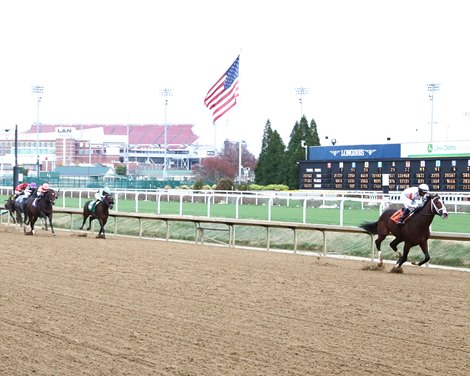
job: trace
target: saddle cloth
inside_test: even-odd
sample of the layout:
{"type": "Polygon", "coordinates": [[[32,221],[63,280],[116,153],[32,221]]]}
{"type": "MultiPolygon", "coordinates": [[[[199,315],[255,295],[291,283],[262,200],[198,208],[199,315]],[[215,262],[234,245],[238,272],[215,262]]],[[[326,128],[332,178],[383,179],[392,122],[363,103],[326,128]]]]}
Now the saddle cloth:
{"type": "Polygon", "coordinates": [[[96,207],[96,203],[97,205],[96,201],[91,201],[88,205],[88,209],[92,212],[94,212],[96,207]]]}
{"type": "Polygon", "coordinates": [[[403,211],[404,210],[400,209],[398,210],[391,215],[390,219],[396,223],[398,222],[401,217],[401,216],[403,212],[403,211]]]}
{"type": "MultiPolygon", "coordinates": [[[[399,209],[391,215],[390,219],[396,223],[398,223],[402,215],[403,211],[403,209],[399,209]]],[[[414,213],[412,211],[404,220],[405,224],[414,213]]]]}

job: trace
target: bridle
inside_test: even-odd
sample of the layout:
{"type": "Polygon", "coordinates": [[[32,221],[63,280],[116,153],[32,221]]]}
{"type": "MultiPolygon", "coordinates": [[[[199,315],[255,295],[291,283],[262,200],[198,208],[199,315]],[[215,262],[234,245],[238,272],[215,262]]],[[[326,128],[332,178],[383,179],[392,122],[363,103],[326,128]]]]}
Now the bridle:
{"type": "Polygon", "coordinates": [[[52,190],[47,190],[49,191],[45,194],[44,198],[48,201],[53,205],[55,204],[56,199],[56,195],[54,191],[52,190]]]}
{"type": "Polygon", "coordinates": [[[114,203],[113,197],[111,195],[107,195],[103,201],[108,207],[112,208],[112,207],[114,203]]]}
{"type": "Polygon", "coordinates": [[[439,196],[437,195],[430,199],[431,203],[431,214],[427,214],[430,215],[438,215],[443,218],[447,218],[448,214],[447,210],[443,202],[441,201],[439,196]],[[440,201],[438,202],[442,205],[441,206],[439,209],[437,206],[435,202],[435,201],[440,201]]]}

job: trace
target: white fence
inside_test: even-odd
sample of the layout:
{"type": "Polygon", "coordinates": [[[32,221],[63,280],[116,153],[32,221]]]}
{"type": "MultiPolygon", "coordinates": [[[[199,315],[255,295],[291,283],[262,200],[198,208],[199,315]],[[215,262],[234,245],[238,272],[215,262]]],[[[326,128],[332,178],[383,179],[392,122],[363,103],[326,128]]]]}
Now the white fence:
{"type": "MultiPolygon", "coordinates": [[[[272,221],[272,207],[277,206],[289,206],[293,202],[301,211],[300,215],[302,223],[307,224],[307,208],[311,207],[328,208],[340,208],[339,226],[344,226],[345,202],[358,202],[363,210],[365,206],[376,207],[378,216],[390,205],[401,205],[400,194],[396,193],[385,194],[374,192],[319,192],[315,191],[297,192],[235,191],[211,191],[203,190],[199,191],[170,189],[171,190],[163,190],[114,190],[113,195],[115,199],[114,211],[120,212],[119,206],[120,200],[127,200],[132,199],[135,203],[134,212],[139,214],[139,206],[142,201],[156,201],[155,214],[161,215],[162,201],[179,201],[179,215],[185,215],[184,206],[186,202],[191,203],[199,202],[206,205],[205,216],[211,218],[214,205],[219,204],[230,204],[235,205],[235,218],[239,219],[240,207],[246,204],[266,206],[267,211],[266,221],[272,221]]],[[[442,193],[441,196],[446,205],[449,212],[470,212],[470,193],[466,194],[442,193]]],[[[62,208],[71,207],[67,203],[67,198],[78,198],[78,208],[82,208],[86,201],[93,198],[96,190],[76,189],[66,188],[60,190],[59,194],[61,198],[62,208]]],[[[11,187],[0,187],[0,195],[11,193],[11,187]]]]}

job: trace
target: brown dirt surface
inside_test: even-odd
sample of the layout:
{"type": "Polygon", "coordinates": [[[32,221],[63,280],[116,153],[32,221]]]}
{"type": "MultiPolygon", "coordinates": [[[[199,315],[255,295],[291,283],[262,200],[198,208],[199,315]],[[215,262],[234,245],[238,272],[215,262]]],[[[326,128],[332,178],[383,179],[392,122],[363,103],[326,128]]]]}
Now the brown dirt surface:
{"type": "Polygon", "coordinates": [[[160,241],[113,237],[103,240],[59,230],[56,238],[39,229],[36,236],[24,236],[18,227],[0,225],[0,375],[361,375],[467,375],[470,368],[470,272],[405,266],[402,274],[389,274],[390,264],[380,271],[365,267],[368,262],[160,241]]]}

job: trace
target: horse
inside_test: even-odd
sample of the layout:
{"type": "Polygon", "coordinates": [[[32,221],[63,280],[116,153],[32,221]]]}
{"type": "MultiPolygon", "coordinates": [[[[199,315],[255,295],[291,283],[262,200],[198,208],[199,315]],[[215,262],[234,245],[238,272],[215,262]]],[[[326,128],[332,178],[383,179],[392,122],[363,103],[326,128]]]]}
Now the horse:
{"type": "Polygon", "coordinates": [[[30,227],[30,232],[26,232],[26,228],[24,227],[25,235],[35,235],[34,226],[38,218],[44,215],[45,217],[45,226],[47,231],[47,223],[49,220],[49,223],[53,237],[55,234],[52,222],[53,207],[57,198],[57,194],[54,190],[50,189],[45,192],[41,198],[34,203],[35,197],[31,196],[26,199],[24,204],[25,208],[25,214],[30,227]]]}
{"type": "Polygon", "coordinates": [[[9,197],[6,201],[5,207],[8,211],[10,216],[12,219],[13,223],[18,223],[17,217],[18,215],[15,209],[15,195],[13,194],[9,196],[9,197]],[[15,216],[16,213],[16,218],[15,216]]]}
{"type": "Polygon", "coordinates": [[[97,219],[100,225],[100,229],[98,234],[96,238],[100,238],[105,239],[105,230],[104,228],[107,222],[109,214],[109,209],[112,209],[114,204],[114,198],[110,195],[106,195],[104,199],[98,202],[95,206],[94,211],[90,210],[90,204],[95,200],[90,200],[85,203],[83,210],[83,222],[80,228],[82,231],[87,219],[89,218],[89,223],[87,231],[91,229],[91,224],[92,220],[97,219]]]}
{"type": "MultiPolygon", "coordinates": [[[[23,224],[28,224],[28,218],[25,212],[25,204],[28,198],[32,197],[30,196],[37,197],[36,189],[30,190],[32,189],[27,188],[27,191],[13,199],[12,207],[16,215],[16,221],[21,227],[23,224]]],[[[44,217],[44,214],[41,214],[41,217],[44,217]]],[[[10,197],[13,198],[13,196],[10,197]]]]}
{"type": "Polygon", "coordinates": [[[404,225],[400,226],[397,223],[401,215],[402,209],[397,210],[392,208],[385,210],[376,222],[364,223],[358,226],[372,235],[378,235],[375,244],[378,251],[379,266],[383,266],[383,259],[381,249],[381,243],[390,233],[396,237],[389,245],[397,253],[397,245],[404,241],[403,255],[398,252],[399,258],[393,269],[400,269],[403,264],[407,261],[408,253],[413,246],[419,245],[424,254],[424,259],[418,263],[414,262],[411,264],[420,266],[428,262],[430,259],[428,248],[428,240],[430,236],[430,226],[436,214],[445,220],[448,216],[447,209],[438,194],[430,194],[423,206],[411,214],[406,220],[404,225]]]}
{"type": "Polygon", "coordinates": [[[26,219],[24,212],[24,202],[27,198],[23,195],[18,196],[11,194],[6,203],[5,208],[9,211],[10,215],[14,222],[22,226],[26,219]]]}

